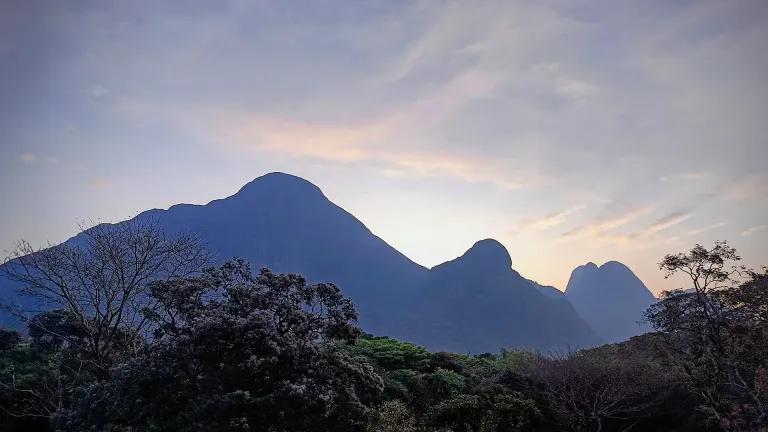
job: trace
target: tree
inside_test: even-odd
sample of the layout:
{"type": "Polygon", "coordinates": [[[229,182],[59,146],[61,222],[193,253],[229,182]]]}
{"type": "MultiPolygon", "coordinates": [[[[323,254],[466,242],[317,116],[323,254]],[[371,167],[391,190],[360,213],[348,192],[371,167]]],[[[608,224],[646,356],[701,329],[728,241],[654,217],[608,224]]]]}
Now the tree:
{"type": "Polygon", "coordinates": [[[655,402],[654,394],[665,385],[659,379],[659,375],[646,363],[616,355],[612,352],[582,351],[555,358],[540,356],[533,366],[532,375],[542,388],[549,407],[559,419],[562,426],[569,427],[575,431],[601,431],[609,425],[612,430],[627,431],[634,427],[640,419],[648,415],[655,402]]]}
{"type": "Polygon", "coordinates": [[[19,333],[12,330],[0,329],[0,351],[8,350],[16,346],[20,343],[21,337],[19,333]]]}
{"type": "Polygon", "coordinates": [[[368,432],[416,432],[416,422],[413,415],[405,404],[398,400],[393,400],[384,402],[374,410],[372,411],[365,429],[368,432]]]}
{"type": "Polygon", "coordinates": [[[480,426],[483,414],[481,404],[481,399],[478,395],[462,394],[457,394],[455,396],[437,403],[427,414],[428,422],[432,427],[449,428],[454,432],[477,432],[480,426]]]}
{"type": "Polygon", "coordinates": [[[431,426],[439,428],[448,428],[454,432],[510,432],[530,430],[535,421],[540,415],[539,411],[532,400],[517,392],[508,392],[503,387],[497,386],[494,391],[478,394],[457,394],[436,404],[427,415],[427,421],[431,426]]]}
{"type": "Polygon", "coordinates": [[[40,350],[23,340],[17,332],[0,329],[0,336],[3,340],[0,344],[0,431],[50,431],[48,418],[60,407],[63,397],[61,393],[62,386],[56,359],[51,353],[40,350]]]}
{"type": "Polygon", "coordinates": [[[506,391],[502,388],[501,390],[485,395],[485,412],[481,422],[480,432],[507,432],[526,431],[531,430],[540,416],[540,412],[533,400],[518,392],[512,392],[506,391]]]}
{"type": "MultiPolygon", "coordinates": [[[[45,309],[62,309],[79,329],[79,335],[75,340],[57,332],[41,320],[28,322],[33,330],[44,332],[78,350],[84,363],[98,379],[106,379],[109,368],[123,355],[134,355],[141,346],[148,322],[141,312],[143,308],[153,306],[147,291],[149,285],[154,281],[187,276],[199,271],[208,261],[208,255],[195,235],[170,235],[155,221],[136,218],[116,225],[102,224],[83,230],[78,236],[67,242],[40,250],[34,249],[29,243],[22,241],[2,268],[7,278],[22,283],[21,294],[37,299],[45,309]]],[[[18,316],[24,318],[29,311],[15,311],[18,316]]]]}
{"type": "Polygon", "coordinates": [[[28,338],[22,340],[17,332],[0,330],[0,334],[6,334],[8,339],[17,343],[0,350],[0,419],[5,418],[5,423],[13,426],[10,430],[50,430],[49,419],[59,410],[71,403],[74,390],[93,381],[94,377],[85,363],[78,348],[81,342],[87,335],[83,330],[77,317],[67,310],[52,310],[37,315],[29,321],[28,338]]]}
{"type": "Polygon", "coordinates": [[[356,360],[342,347],[343,343],[352,343],[361,333],[353,323],[357,316],[351,302],[332,284],[309,284],[299,275],[278,275],[264,269],[255,277],[243,261],[232,261],[201,276],[156,282],[150,292],[159,305],[148,317],[156,324],[155,338],[145,354],[114,369],[110,381],[93,384],[83,390],[74,406],[61,412],[55,421],[61,431],[97,430],[217,431],[354,431],[363,428],[369,409],[381,394],[383,383],[368,364],[356,360]]]}
{"type": "Polygon", "coordinates": [[[380,368],[387,370],[391,370],[408,369],[421,371],[428,368],[431,355],[425,348],[407,342],[403,342],[387,337],[377,337],[366,335],[357,340],[355,344],[349,347],[350,352],[354,355],[364,357],[380,368]]]}
{"type": "Polygon", "coordinates": [[[768,356],[768,276],[734,264],[742,258],[725,242],[716,242],[711,250],[698,244],[688,252],[665,256],[660,265],[668,277],[680,273],[687,276],[691,288],[665,292],[661,301],[651,307],[646,314],[647,319],[664,336],[670,359],[685,372],[691,387],[702,400],[701,409],[726,430],[751,430],[768,426],[768,401],[761,380],[768,356]]]}

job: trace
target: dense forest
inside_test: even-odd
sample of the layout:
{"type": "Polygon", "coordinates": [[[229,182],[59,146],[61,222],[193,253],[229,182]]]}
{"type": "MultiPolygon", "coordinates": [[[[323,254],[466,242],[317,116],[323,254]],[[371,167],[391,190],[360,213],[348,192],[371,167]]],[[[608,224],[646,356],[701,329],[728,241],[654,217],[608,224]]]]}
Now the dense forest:
{"type": "Polygon", "coordinates": [[[575,351],[543,352],[511,350],[475,355],[431,351],[407,342],[363,333],[356,325],[357,313],[351,301],[332,283],[310,283],[299,275],[252,270],[246,261],[233,260],[212,268],[201,242],[193,236],[169,236],[150,224],[87,229],[87,242],[35,250],[24,243],[4,267],[8,277],[20,283],[24,294],[46,308],[36,315],[15,305],[4,305],[26,323],[26,331],[0,330],[0,430],[5,431],[422,431],[483,432],[500,431],[768,431],[768,273],[737,266],[740,256],[725,242],[663,257],[659,268],[668,275],[687,275],[688,289],[668,292],[645,313],[654,331],[622,343],[575,351]]]}

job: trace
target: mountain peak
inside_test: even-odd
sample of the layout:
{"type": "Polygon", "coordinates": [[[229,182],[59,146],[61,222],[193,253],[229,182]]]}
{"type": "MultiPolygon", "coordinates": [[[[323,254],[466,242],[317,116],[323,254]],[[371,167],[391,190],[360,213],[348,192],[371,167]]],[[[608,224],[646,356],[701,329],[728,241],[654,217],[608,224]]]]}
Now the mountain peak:
{"type": "Polygon", "coordinates": [[[512,265],[512,261],[509,253],[505,247],[498,241],[494,239],[485,239],[477,242],[461,257],[466,260],[483,262],[492,267],[499,267],[510,268],[512,265]]]}
{"type": "Polygon", "coordinates": [[[631,269],[624,264],[620,262],[616,261],[608,261],[599,267],[599,269],[604,271],[607,270],[620,271],[632,273],[631,269]]]}
{"type": "Polygon", "coordinates": [[[316,194],[322,194],[320,188],[307,180],[297,176],[281,172],[272,172],[256,178],[243,186],[235,195],[248,195],[252,193],[270,191],[278,192],[282,194],[289,193],[295,193],[311,195],[316,194]]]}
{"type": "Polygon", "coordinates": [[[598,267],[591,262],[576,268],[572,273],[565,291],[565,295],[577,311],[603,339],[612,343],[625,340],[632,336],[644,333],[650,329],[646,326],[638,324],[644,311],[655,301],[654,296],[637,276],[624,264],[617,261],[608,261],[598,267]]]}
{"type": "Polygon", "coordinates": [[[589,271],[595,271],[599,269],[599,268],[595,263],[590,261],[584,265],[578,267],[589,271]]]}

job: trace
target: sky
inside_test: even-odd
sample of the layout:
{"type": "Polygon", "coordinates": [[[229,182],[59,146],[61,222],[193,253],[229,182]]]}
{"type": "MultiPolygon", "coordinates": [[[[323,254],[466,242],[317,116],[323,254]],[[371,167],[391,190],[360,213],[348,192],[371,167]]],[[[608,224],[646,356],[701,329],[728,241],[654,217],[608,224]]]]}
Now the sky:
{"type": "Polygon", "coordinates": [[[83,221],[116,222],[151,208],[165,208],[177,203],[202,203],[230,195],[251,179],[272,171],[292,172],[317,184],[329,198],[362,220],[372,231],[418,263],[429,267],[459,256],[478,239],[496,238],[510,250],[514,268],[529,278],[564,289],[572,269],[587,262],[623,261],[655,292],[681,286],[681,280],[665,280],[657,264],[665,254],[726,238],[739,250],[748,265],[768,264],[768,107],[768,1],[573,0],[529,1],[162,1],[7,1],[0,2],[0,251],[7,253],[20,238],[39,246],[68,239],[83,221]]]}

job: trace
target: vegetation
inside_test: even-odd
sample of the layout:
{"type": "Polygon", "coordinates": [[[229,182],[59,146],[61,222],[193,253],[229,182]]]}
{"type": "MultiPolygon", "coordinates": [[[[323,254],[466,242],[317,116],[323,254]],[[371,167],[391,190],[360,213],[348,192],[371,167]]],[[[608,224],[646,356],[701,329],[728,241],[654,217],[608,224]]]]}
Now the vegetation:
{"type": "MultiPolygon", "coordinates": [[[[352,305],[333,284],[310,284],[298,275],[279,275],[264,269],[254,275],[246,262],[234,260],[218,268],[174,274],[149,272],[127,292],[119,282],[108,289],[125,299],[131,317],[105,326],[105,310],[121,310],[98,302],[76,308],[69,301],[28,321],[28,334],[0,330],[0,431],[308,431],[427,432],[578,431],[768,431],[768,274],[734,267],[739,255],[724,242],[711,249],[698,246],[686,253],[666,256],[660,267],[670,275],[683,272],[691,278],[692,289],[667,293],[646,314],[657,331],[619,344],[560,354],[510,351],[472,355],[430,351],[410,343],[361,333],[354,323],[358,317],[352,305]]],[[[101,292],[102,271],[111,272],[135,255],[113,257],[111,266],[90,268],[88,284],[46,285],[59,291],[101,292]]],[[[192,242],[186,252],[199,250],[192,242]]]]}
{"type": "Polygon", "coordinates": [[[764,268],[762,274],[733,264],[741,259],[726,242],[718,242],[710,251],[699,245],[686,254],[667,255],[660,265],[668,276],[681,272],[690,278],[692,289],[666,292],[663,301],[649,308],[647,316],[664,337],[669,360],[684,372],[690,388],[699,396],[701,412],[728,430],[755,430],[768,425],[768,304],[768,274],[764,268]],[[740,281],[741,277],[746,277],[746,281],[740,281]]]}

